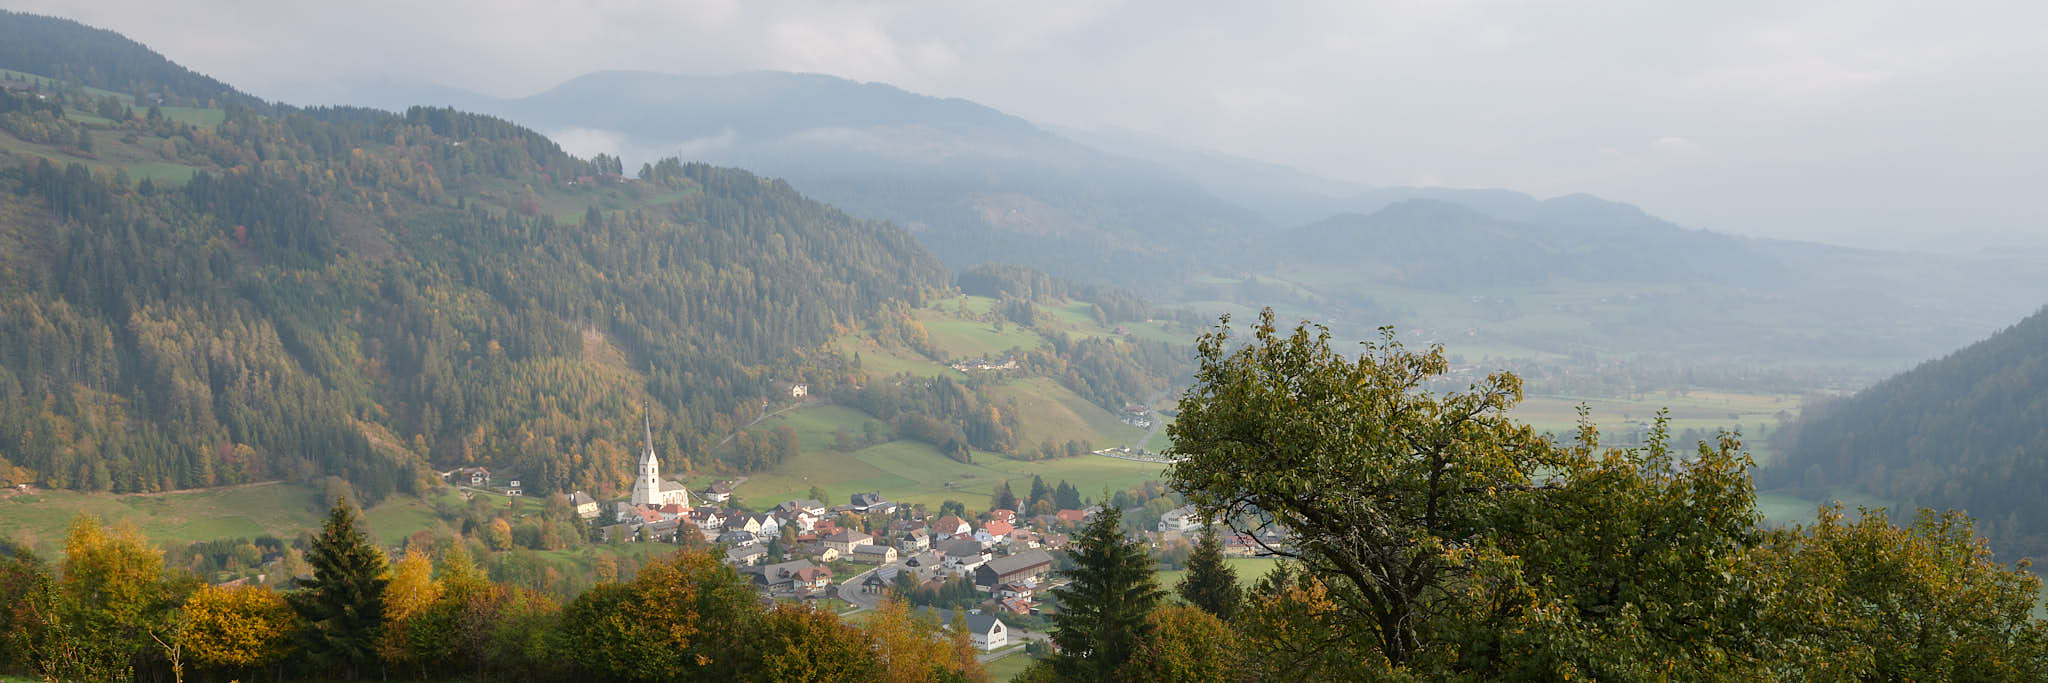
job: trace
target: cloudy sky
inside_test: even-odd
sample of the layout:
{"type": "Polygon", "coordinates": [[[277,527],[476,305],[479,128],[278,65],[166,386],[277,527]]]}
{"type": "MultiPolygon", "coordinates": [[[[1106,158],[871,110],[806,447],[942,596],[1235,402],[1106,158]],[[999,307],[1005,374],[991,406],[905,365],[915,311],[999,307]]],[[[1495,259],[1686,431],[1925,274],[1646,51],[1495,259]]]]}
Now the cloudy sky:
{"type": "Polygon", "coordinates": [[[705,74],[764,69],[820,72],[974,100],[1042,123],[1141,132],[1360,183],[1514,188],[1542,196],[1584,191],[1632,203],[1684,224],[1726,231],[1875,246],[1968,249],[2007,245],[2048,246],[2048,2],[1750,1],[1691,3],[1629,1],[1213,3],[1176,2],[947,2],[715,0],[268,2],[232,0],[0,0],[0,6],[68,17],[121,32],[188,66],[267,98],[321,104],[381,83],[433,83],[502,96],[526,95],[591,70],[632,69],[705,74]]]}

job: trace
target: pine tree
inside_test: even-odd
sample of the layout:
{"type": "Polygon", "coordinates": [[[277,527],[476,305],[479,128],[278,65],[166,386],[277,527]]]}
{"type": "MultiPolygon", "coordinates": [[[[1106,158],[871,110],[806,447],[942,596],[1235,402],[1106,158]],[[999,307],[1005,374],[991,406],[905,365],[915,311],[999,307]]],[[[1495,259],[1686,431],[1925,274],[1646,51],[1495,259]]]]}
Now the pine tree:
{"type": "Polygon", "coordinates": [[[1054,617],[1053,641],[1061,648],[1053,667],[1064,678],[1072,680],[1109,680],[1149,634],[1148,616],[1164,596],[1155,581],[1152,557],[1141,543],[1126,540],[1120,532],[1121,511],[1107,507],[1086,527],[1073,558],[1077,566],[1067,574],[1071,583],[1054,591],[1060,610],[1054,617]]]}
{"type": "Polygon", "coordinates": [[[1051,495],[1051,491],[1047,486],[1041,476],[1034,474],[1032,483],[1027,500],[1029,504],[1034,505],[1039,502],[1048,500],[1051,495]]]}
{"type": "Polygon", "coordinates": [[[1235,570],[1224,562],[1219,534],[1213,524],[1204,529],[1195,548],[1188,559],[1188,572],[1176,587],[1177,594],[1189,604],[1198,607],[1227,622],[1232,620],[1243,598],[1235,570]]]}
{"type": "Polygon", "coordinates": [[[388,582],[386,557],[358,526],[356,509],[339,496],[320,534],[314,538],[306,556],[313,569],[313,578],[299,580],[299,589],[288,596],[289,603],[306,624],[298,642],[305,653],[348,678],[354,678],[359,665],[373,661],[384,618],[383,597],[388,582]]]}
{"type": "Polygon", "coordinates": [[[1014,511],[1018,509],[1018,500],[1014,494],[1007,480],[998,484],[992,496],[991,510],[1004,509],[1014,511]]]}

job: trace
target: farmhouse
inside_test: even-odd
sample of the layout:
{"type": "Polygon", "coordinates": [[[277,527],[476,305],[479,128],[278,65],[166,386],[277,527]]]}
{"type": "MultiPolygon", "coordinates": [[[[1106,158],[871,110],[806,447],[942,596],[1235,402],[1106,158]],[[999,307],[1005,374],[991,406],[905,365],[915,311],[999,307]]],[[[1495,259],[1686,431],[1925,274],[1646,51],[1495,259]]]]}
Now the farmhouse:
{"type": "Polygon", "coordinates": [[[578,516],[586,520],[595,518],[601,513],[596,501],[586,493],[580,490],[572,493],[570,497],[570,501],[578,516]]]}
{"type": "Polygon", "coordinates": [[[897,551],[893,547],[871,544],[865,544],[856,547],[849,557],[852,561],[864,564],[885,565],[895,562],[897,558],[897,551]]]}
{"type": "Polygon", "coordinates": [[[973,571],[989,561],[989,552],[980,541],[968,539],[949,542],[945,550],[945,564],[949,571],[963,575],[973,571]]]}

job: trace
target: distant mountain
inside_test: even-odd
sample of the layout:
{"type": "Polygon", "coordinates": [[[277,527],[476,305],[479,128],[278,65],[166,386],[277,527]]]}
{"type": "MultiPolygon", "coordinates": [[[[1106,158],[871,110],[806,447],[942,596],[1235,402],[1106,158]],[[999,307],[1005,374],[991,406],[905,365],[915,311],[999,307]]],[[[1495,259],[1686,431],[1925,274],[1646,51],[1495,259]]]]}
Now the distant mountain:
{"type": "Polygon", "coordinates": [[[1216,244],[1261,221],[1256,214],[1218,198],[1160,164],[1105,153],[1043,130],[1029,122],[966,100],[922,96],[890,86],[818,75],[762,72],[715,77],[638,72],[601,72],[580,77],[530,97],[500,100],[450,93],[447,100],[565,137],[582,137],[615,148],[630,161],[679,154],[686,159],[739,166],[789,180],[799,190],[857,214],[896,221],[956,269],[987,262],[1023,263],[1057,274],[1129,283],[1142,282],[1192,267],[1194,247],[1216,244]]]}
{"type": "Polygon", "coordinates": [[[1559,281],[1611,281],[1656,282],[1702,281],[1759,284],[1783,281],[1785,273],[1774,257],[1754,240],[1683,228],[1631,208],[1581,194],[1527,203],[1495,214],[1437,199],[1403,199],[1369,214],[1348,213],[1274,235],[1266,244],[1268,256],[1281,263],[1351,266],[1370,270],[1380,281],[1414,287],[1445,289],[1559,281]]]}
{"type": "Polygon", "coordinates": [[[1803,416],[1776,439],[1784,456],[1765,473],[1766,484],[1802,488],[1817,496],[1843,485],[1910,506],[1965,509],[1978,520],[2002,558],[2048,557],[2048,307],[1973,345],[1881,382],[1848,398],[1808,407],[1803,416]]]}

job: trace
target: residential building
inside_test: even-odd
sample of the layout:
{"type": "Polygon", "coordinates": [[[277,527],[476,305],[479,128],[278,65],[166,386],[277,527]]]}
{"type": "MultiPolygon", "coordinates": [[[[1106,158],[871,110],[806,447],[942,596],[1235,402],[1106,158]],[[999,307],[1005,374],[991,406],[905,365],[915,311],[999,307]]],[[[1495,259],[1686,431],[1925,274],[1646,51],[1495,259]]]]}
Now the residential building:
{"type": "Polygon", "coordinates": [[[822,538],[825,545],[839,551],[842,555],[854,552],[859,547],[872,544],[873,538],[868,534],[851,530],[840,530],[822,538]]]}

